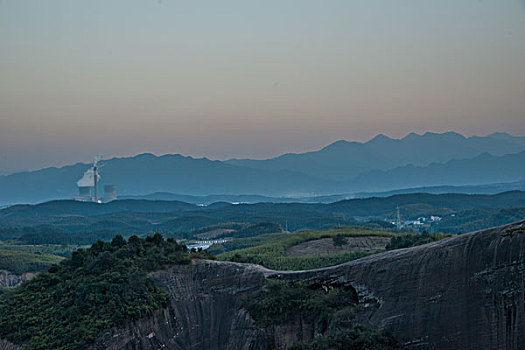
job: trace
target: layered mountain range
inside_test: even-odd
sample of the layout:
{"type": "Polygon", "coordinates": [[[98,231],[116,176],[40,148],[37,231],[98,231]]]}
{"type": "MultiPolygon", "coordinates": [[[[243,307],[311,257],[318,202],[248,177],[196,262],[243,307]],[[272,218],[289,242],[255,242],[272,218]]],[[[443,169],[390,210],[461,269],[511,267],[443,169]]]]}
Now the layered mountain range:
{"type": "MultiPolygon", "coordinates": [[[[496,133],[485,136],[465,137],[453,131],[439,134],[428,132],[422,135],[412,133],[401,139],[393,139],[381,134],[364,143],[343,141],[337,141],[317,151],[297,154],[288,154],[265,160],[235,159],[221,161],[190,157],[174,154],[159,156],[146,153],[132,157],[108,159],[100,162],[101,185],[108,184],[116,185],[119,195],[145,195],[157,192],[198,196],[214,194],[243,195],[259,195],[275,197],[312,197],[334,194],[396,190],[402,188],[438,186],[467,186],[495,184],[502,190],[506,190],[505,183],[509,183],[509,189],[517,189],[511,184],[525,179],[525,137],[518,137],[503,133],[496,133]]],[[[88,168],[89,164],[78,163],[60,168],[51,167],[39,170],[0,176],[0,205],[25,202],[32,203],[55,199],[71,198],[77,194],[76,183],[88,168]]]]}

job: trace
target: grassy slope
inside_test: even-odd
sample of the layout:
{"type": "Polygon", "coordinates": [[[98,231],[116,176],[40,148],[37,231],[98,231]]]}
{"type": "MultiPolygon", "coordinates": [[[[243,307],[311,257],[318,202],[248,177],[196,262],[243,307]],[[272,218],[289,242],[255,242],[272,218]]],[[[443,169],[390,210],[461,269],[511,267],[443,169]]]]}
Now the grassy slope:
{"type": "Polygon", "coordinates": [[[26,252],[31,253],[53,255],[65,257],[69,257],[75,251],[79,249],[84,249],[89,247],[89,245],[71,245],[49,244],[37,244],[33,245],[29,244],[18,244],[16,242],[10,243],[0,244],[0,250],[4,250],[26,252]]]}
{"type": "Polygon", "coordinates": [[[0,270],[6,270],[18,275],[28,272],[35,272],[47,269],[52,265],[60,262],[64,258],[54,255],[8,250],[0,250],[0,270]]]}
{"type": "Polygon", "coordinates": [[[328,238],[341,235],[346,237],[365,236],[381,236],[392,237],[393,233],[382,232],[356,228],[344,228],[319,231],[308,231],[297,233],[288,234],[284,233],[264,235],[246,239],[241,239],[225,243],[218,247],[211,249],[210,253],[217,253],[221,251],[225,251],[217,256],[219,260],[226,260],[259,264],[271,269],[282,270],[302,270],[311,269],[335,265],[362,257],[374,253],[372,252],[350,252],[332,255],[289,257],[284,256],[286,249],[297,244],[322,238],[328,238]]]}

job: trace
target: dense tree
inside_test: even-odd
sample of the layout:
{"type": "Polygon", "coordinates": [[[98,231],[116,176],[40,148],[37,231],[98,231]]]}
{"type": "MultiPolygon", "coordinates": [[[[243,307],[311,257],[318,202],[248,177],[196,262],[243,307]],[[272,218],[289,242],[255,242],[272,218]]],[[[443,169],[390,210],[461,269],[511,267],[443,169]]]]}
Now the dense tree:
{"type": "Polygon", "coordinates": [[[336,248],[337,247],[343,246],[348,244],[348,240],[345,236],[341,235],[337,235],[333,237],[332,236],[333,244],[336,248]]]}
{"type": "Polygon", "coordinates": [[[158,269],[167,264],[186,264],[190,262],[191,257],[185,246],[177,244],[173,239],[165,241],[160,233],[144,239],[132,235],[127,243],[122,236],[117,236],[110,242],[97,241],[88,249],[75,251],[71,257],[54,266],[17,288],[5,292],[0,295],[0,338],[6,338],[18,344],[24,344],[24,349],[84,349],[97,338],[100,331],[150,315],[154,310],[167,305],[169,298],[169,293],[157,287],[147,276],[147,272],[158,269]]]}

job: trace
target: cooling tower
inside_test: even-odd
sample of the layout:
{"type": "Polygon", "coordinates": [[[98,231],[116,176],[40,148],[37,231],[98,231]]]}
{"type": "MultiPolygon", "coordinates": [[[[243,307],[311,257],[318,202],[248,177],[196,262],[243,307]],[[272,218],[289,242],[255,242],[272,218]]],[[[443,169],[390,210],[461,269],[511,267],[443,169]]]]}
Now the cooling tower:
{"type": "Polygon", "coordinates": [[[80,186],[78,187],[79,191],[79,197],[90,197],[91,195],[91,186],[80,186]]]}
{"type": "Polygon", "coordinates": [[[116,186],[114,185],[105,185],[104,188],[104,202],[106,202],[106,203],[117,199],[116,192],[116,186]]]}

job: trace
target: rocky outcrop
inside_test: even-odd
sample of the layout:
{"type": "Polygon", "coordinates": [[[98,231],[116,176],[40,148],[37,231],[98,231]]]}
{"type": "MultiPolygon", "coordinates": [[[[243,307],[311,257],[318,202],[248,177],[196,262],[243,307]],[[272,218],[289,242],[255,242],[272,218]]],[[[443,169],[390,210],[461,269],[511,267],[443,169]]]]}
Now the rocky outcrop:
{"type": "Polygon", "coordinates": [[[360,300],[376,300],[380,307],[361,312],[360,319],[380,328],[387,329],[410,348],[427,349],[524,349],[525,343],[525,221],[515,224],[463,235],[422,246],[379,254],[327,269],[301,272],[275,273],[267,277],[291,280],[309,280],[336,281],[353,285],[359,292],[360,300]]]}
{"type": "Polygon", "coordinates": [[[279,272],[268,270],[259,266],[226,262],[196,261],[191,266],[178,266],[154,273],[152,277],[172,294],[171,304],[151,317],[105,333],[93,348],[101,349],[262,349],[284,346],[294,339],[301,326],[277,328],[272,340],[254,326],[253,320],[243,307],[243,299],[261,287],[266,279],[299,280],[323,286],[342,285],[355,288],[357,301],[356,320],[361,323],[389,330],[405,347],[413,349],[508,349],[516,350],[525,348],[525,222],[462,235],[422,246],[388,252],[371,256],[334,267],[309,271],[279,272]]]}
{"type": "Polygon", "coordinates": [[[138,321],[123,328],[107,332],[95,345],[95,349],[212,349],[267,349],[267,344],[262,333],[257,329],[248,313],[242,308],[243,296],[260,289],[265,280],[265,269],[259,266],[211,261],[196,261],[193,265],[175,266],[165,270],[152,273],[151,277],[160,285],[170,292],[172,296],[171,304],[166,308],[159,311],[152,317],[138,321]]]}
{"type": "Polygon", "coordinates": [[[22,282],[30,279],[36,275],[36,273],[32,272],[25,273],[21,275],[16,275],[11,273],[11,272],[3,270],[0,270],[0,287],[15,287],[21,284],[22,282]]]}
{"type": "Polygon", "coordinates": [[[0,339],[0,350],[22,350],[22,347],[15,345],[5,340],[0,339]]]}

